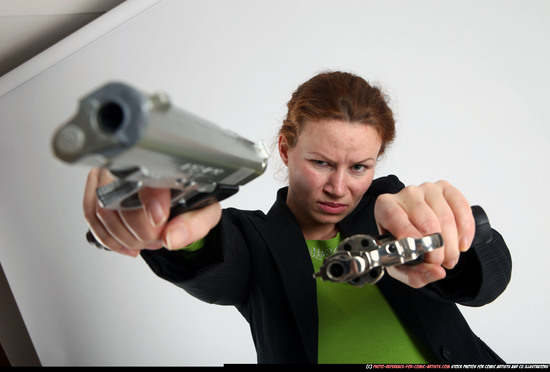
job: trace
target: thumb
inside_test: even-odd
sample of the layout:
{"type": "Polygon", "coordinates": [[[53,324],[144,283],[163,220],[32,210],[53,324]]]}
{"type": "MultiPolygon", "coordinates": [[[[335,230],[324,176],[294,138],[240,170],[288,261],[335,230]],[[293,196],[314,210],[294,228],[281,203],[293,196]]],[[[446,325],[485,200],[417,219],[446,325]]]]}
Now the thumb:
{"type": "Polygon", "coordinates": [[[180,249],[205,237],[213,227],[217,225],[221,217],[221,207],[220,203],[216,202],[199,209],[190,211],[173,217],[167,224],[164,233],[164,243],[166,248],[170,250],[175,250],[180,249]]]}

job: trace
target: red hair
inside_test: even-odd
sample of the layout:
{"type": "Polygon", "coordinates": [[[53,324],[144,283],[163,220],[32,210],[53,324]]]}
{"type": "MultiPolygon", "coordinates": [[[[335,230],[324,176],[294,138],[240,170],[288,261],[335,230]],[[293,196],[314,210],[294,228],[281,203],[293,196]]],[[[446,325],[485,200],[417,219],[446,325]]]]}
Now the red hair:
{"type": "Polygon", "coordinates": [[[344,120],[350,123],[362,123],[376,128],[382,140],[382,144],[379,155],[383,153],[388,145],[392,142],[395,136],[395,122],[392,111],[389,107],[383,94],[379,88],[372,86],[362,78],[351,73],[335,71],[318,74],[298,87],[287,104],[288,113],[279,132],[287,141],[290,148],[295,146],[305,122],[315,122],[326,119],[344,120]]]}

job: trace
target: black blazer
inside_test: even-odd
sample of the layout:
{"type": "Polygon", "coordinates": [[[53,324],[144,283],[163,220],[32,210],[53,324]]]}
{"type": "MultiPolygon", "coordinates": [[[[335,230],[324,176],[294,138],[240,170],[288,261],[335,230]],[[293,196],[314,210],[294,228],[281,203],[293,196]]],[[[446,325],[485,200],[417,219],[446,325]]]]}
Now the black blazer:
{"type": "MultiPolygon", "coordinates": [[[[169,251],[165,249],[153,251],[144,250],[141,255],[156,274],[182,288],[192,295],[208,303],[236,306],[249,323],[260,363],[317,363],[318,339],[318,320],[316,290],[313,267],[303,235],[294,217],[286,205],[287,188],[279,190],[276,202],[266,216],[262,211],[242,211],[231,208],[224,210],[221,221],[206,238],[204,247],[197,252],[169,251]]],[[[480,306],[492,301],[505,289],[511,277],[511,257],[501,236],[495,230],[490,243],[474,247],[462,255],[456,268],[449,272],[447,278],[420,289],[413,289],[386,275],[377,284],[392,307],[413,333],[428,347],[441,363],[470,363],[493,364],[504,362],[472,332],[455,303],[472,306],[480,306]]],[[[375,180],[356,209],[339,224],[343,237],[361,233],[374,235],[378,234],[373,212],[376,197],[382,193],[395,193],[404,186],[394,175],[375,180]]]]}

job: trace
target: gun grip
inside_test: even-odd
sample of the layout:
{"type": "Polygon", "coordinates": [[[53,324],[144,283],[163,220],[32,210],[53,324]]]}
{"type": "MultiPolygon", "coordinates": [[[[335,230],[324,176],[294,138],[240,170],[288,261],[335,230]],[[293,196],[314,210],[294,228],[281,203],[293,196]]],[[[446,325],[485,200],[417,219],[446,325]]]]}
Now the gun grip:
{"type": "Polygon", "coordinates": [[[472,210],[475,221],[475,235],[473,241],[471,245],[476,245],[482,243],[489,243],[492,239],[492,230],[490,225],[489,220],[484,210],[479,206],[471,206],[472,210]]]}
{"type": "Polygon", "coordinates": [[[172,207],[170,213],[170,219],[177,215],[193,210],[202,208],[212,203],[221,201],[233,195],[239,191],[239,186],[237,185],[217,184],[213,192],[199,193],[188,200],[182,202],[172,207]]]}
{"type": "MultiPolygon", "coordinates": [[[[183,201],[171,208],[169,219],[186,212],[202,208],[214,202],[221,201],[233,195],[239,191],[239,186],[237,185],[217,184],[213,192],[199,193],[186,201],[183,201]]],[[[93,234],[89,230],[86,234],[86,240],[92,245],[100,249],[109,250],[109,249],[98,242],[93,234]]]]}

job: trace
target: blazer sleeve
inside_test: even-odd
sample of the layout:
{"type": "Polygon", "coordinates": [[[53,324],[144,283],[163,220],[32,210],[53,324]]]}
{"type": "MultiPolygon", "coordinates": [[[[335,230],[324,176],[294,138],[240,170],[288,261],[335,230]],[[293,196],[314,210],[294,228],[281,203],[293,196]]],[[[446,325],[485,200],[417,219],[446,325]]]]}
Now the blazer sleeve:
{"type": "Polygon", "coordinates": [[[237,305],[243,302],[246,296],[246,291],[250,266],[249,252],[245,239],[238,226],[238,219],[235,219],[230,211],[224,210],[219,224],[206,236],[204,245],[201,249],[191,252],[181,251],[170,251],[164,248],[157,250],[142,250],[141,256],[156,275],[180,287],[193,296],[205,302],[223,305],[237,305]]]}
{"type": "Polygon", "coordinates": [[[481,306],[493,301],[505,290],[511,279],[512,265],[511,255],[502,236],[493,229],[492,238],[488,243],[480,244],[473,246],[466,252],[461,254],[457,267],[447,271],[446,279],[427,285],[426,290],[432,291],[444,298],[466,306],[481,306]]]}

